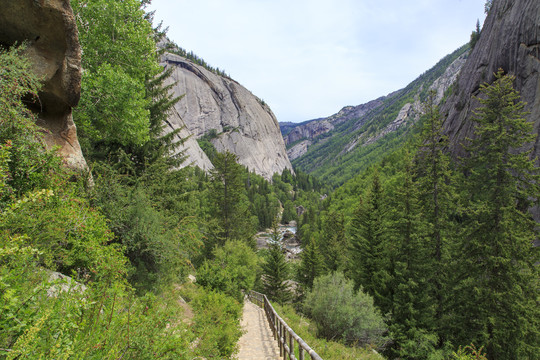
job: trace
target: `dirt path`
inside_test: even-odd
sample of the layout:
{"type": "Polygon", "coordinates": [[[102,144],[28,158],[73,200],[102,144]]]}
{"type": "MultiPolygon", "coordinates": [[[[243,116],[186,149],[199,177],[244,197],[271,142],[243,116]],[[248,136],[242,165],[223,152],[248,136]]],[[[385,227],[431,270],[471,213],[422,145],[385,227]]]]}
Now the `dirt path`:
{"type": "Polygon", "coordinates": [[[242,325],[243,329],[247,331],[239,340],[239,346],[240,350],[238,356],[238,360],[275,360],[279,359],[279,347],[273,337],[272,332],[263,310],[259,307],[252,303],[247,299],[245,299],[243,313],[242,325]]]}

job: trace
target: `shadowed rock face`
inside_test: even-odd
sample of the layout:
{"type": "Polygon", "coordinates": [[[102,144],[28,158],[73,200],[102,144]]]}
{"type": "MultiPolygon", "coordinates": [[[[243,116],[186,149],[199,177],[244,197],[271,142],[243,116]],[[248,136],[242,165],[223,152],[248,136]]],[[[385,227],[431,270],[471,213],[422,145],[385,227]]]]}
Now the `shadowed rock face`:
{"type": "Polygon", "coordinates": [[[39,103],[33,104],[33,109],[38,115],[38,124],[44,128],[46,145],[50,147],[55,146],[60,146],[60,152],[69,167],[77,169],[86,169],[86,163],[81,151],[76,133],[76,129],[72,116],[72,107],[76,106],[80,98],[81,82],[81,51],[75,19],[70,5],[69,0],[0,0],[0,43],[4,48],[27,41],[28,46],[26,54],[30,60],[34,72],[42,79],[43,87],[39,94],[39,103]]]}
{"type": "MultiPolygon", "coordinates": [[[[515,87],[521,94],[521,99],[528,103],[526,108],[530,113],[528,120],[534,123],[534,133],[540,133],[540,0],[494,0],[491,10],[487,17],[478,42],[469,57],[461,72],[456,87],[457,91],[449,98],[442,110],[443,114],[447,117],[444,126],[444,130],[449,137],[452,151],[454,155],[462,155],[462,149],[461,144],[466,137],[471,137],[473,132],[472,116],[479,103],[474,97],[479,95],[479,88],[482,83],[491,83],[494,79],[494,74],[500,67],[506,72],[516,76],[515,87]]],[[[531,145],[536,156],[540,156],[540,137],[531,145]]]]}
{"type": "Polygon", "coordinates": [[[167,68],[174,68],[169,81],[176,83],[173,89],[175,95],[184,97],[175,105],[175,109],[167,121],[168,131],[184,127],[184,136],[191,136],[181,148],[188,157],[186,164],[193,164],[208,170],[212,165],[195,140],[211,132],[216,134],[211,140],[218,152],[228,151],[237,155],[239,163],[269,180],[274,173],[281,173],[285,169],[292,169],[276,118],[268,106],[245,88],[232,79],[220,76],[180,56],[167,53],[162,58],[162,65],[167,68]]]}

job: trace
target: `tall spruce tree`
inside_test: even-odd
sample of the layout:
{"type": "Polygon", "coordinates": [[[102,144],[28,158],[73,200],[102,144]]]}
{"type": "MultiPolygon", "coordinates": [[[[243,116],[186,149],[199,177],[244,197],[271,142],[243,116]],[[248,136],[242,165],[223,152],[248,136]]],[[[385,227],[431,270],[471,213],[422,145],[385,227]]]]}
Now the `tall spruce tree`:
{"type": "Polygon", "coordinates": [[[454,343],[459,344],[473,343],[485,346],[488,359],[533,359],[540,354],[540,310],[538,306],[539,272],[539,249],[533,246],[533,241],[538,238],[538,228],[528,210],[540,194],[538,170],[530,156],[531,151],[521,151],[535,139],[531,134],[532,125],[525,120],[524,103],[519,101],[519,93],[513,89],[514,77],[499,70],[492,85],[481,85],[480,107],[476,113],[474,138],[467,147],[469,157],[463,160],[467,180],[466,185],[469,196],[465,211],[466,217],[461,241],[457,267],[461,276],[457,289],[458,296],[454,314],[457,320],[454,343]]]}
{"type": "Polygon", "coordinates": [[[432,320],[432,301],[429,294],[428,279],[430,269],[428,259],[431,254],[426,245],[426,220],[421,209],[417,185],[414,181],[416,176],[411,158],[407,152],[404,158],[404,168],[399,178],[399,185],[396,190],[390,205],[391,221],[391,242],[387,242],[386,253],[392,267],[388,270],[391,277],[390,282],[387,286],[386,301],[390,303],[392,314],[388,321],[390,333],[395,343],[386,351],[392,358],[411,359],[419,359],[426,358],[433,350],[437,342],[437,337],[428,331],[432,320]]]}
{"type": "Polygon", "coordinates": [[[326,216],[323,223],[321,245],[320,245],[322,253],[324,257],[324,263],[328,272],[342,271],[347,264],[347,256],[348,242],[345,233],[344,218],[342,213],[334,211],[330,211],[326,216]]]}
{"type": "Polygon", "coordinates": [[[447,137],[442,134],[442,118],[438,108],[435,103],[435,93],[431,91],[424,108],[426,117],[419,140],[419,144],[415,159],[416,182],[418,187],[422,213],[426,228],[426,248],[429,252],[424,260],[428,267],[426,271],[429,285],[429,295],[433,299],[435,311],[431,327],[433,331],[439,334],[439,344],[441,347],[444,341],[443,326],[446,300],[449,284],[448,272],[449,250],[448,242],[455,228],[450,220],[450,216],[455,212],[456,197],[455,192],[455,182],[451,167],[450,158],[445,152],[448,142],[447,137]]]}
{"type": "Polygon", "coordinates": [[[243,167],[237,163],[237,156],[227,151],[224,153],[217,153],[213,163],[214,167],[211,171],[210,198],[211,204],[211,214],[217,222],[217,227],[212,229],[209,240],[206,245],[207,252],[212,250],[215,245],[221,246],[229,240],[242,240],[247,242],[250,246],[255,247],[253,240],[255,229],[251,215],[248,211],[249,207],[247,196],[243,180],[243,167]]]}
{"type": "Polygon", "coordinates": [[[361,287],[374,298],[376,305],[380,307],[383,313],[390,311],[391,305],[386,294],[388,288],[383,284],[388,284],[390,276],[388,270],[392,267],[387,256],[385,245],[388,228],[385,198],[378,171],[375,169],[372,179],[372,183],[368,193],[356,210],[352,220],[350,234],[350,271],[355,282],[357,288],[361,287]]]}
{"type": "Polygon", "coordinates": [[[324,273],[324,258],[321,252],[316,238],[312,238],[304,242],[303,250],[301,254],[301,261],[298,270],[298,280],[304,289],[311,289],[315,279],[324,273]]]}
{"type": "Polygon", "coordinates": [[[264,291],[269,298],[282,304],[290,300],[292,294],[291,293],[287,282],[289,278],[290,271],[283,252],[283,247],[280,238],[281,238],[278,227],[278,223],[277,218],[275,218],[272,226],[271,239],[272,241],[269,247],[269,250],[264,263],[262,264],[264,291]]]}

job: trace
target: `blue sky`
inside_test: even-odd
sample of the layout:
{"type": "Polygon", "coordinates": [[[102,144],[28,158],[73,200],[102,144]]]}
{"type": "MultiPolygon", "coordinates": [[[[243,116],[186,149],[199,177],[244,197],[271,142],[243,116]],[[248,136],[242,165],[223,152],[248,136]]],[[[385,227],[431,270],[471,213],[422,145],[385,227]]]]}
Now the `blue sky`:
{"type": "Polygon", "coordinates": [[[211,65],[225,70],[228,74],[270,105],[279,120],[297,122],[332,115],[347,105],[358,105],[404,87],[443,57],[467,42],[477,20],[482,24],[485,17],[483,10],[485,0],[224,0],[153,0],[148,10],[156,10],[155,18],[169,28],[168,36],[180,46],[194,52],[211,65]]]}

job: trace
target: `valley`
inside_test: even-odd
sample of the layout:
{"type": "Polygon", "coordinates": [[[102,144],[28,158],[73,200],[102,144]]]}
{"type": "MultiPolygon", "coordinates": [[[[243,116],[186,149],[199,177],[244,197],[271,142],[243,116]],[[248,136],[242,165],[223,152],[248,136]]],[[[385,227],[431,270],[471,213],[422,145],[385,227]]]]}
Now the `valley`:
{"type": "MultiPolygon", "coordinates": [[[[459,47],[405,86],[358,105],[345,104],[335,114],[301,122],[280,122],[267,102],[232,77],[174,41],[164,24],[157,22],[147,0],[0,0],[0,242],[0,359],[241,359],[279,352],[263,310],[245,297],[253,291],[266,295],[277,313],[323,359],[533,360],[540,354],[540,251],[539,212],[540,186],[540,3],[536,0],[483,0],[486,18],[459,47]],[[255,318],[260,324],[247,333],[255,318]]],[[[294,62],[294,51],[284,57],[268,52],[275,61],[294,62]]],[[[333,68],[321,65],[319,77],[333,68]]],[[[230,42],[231,53],[240,51],[230,42]]]]}

